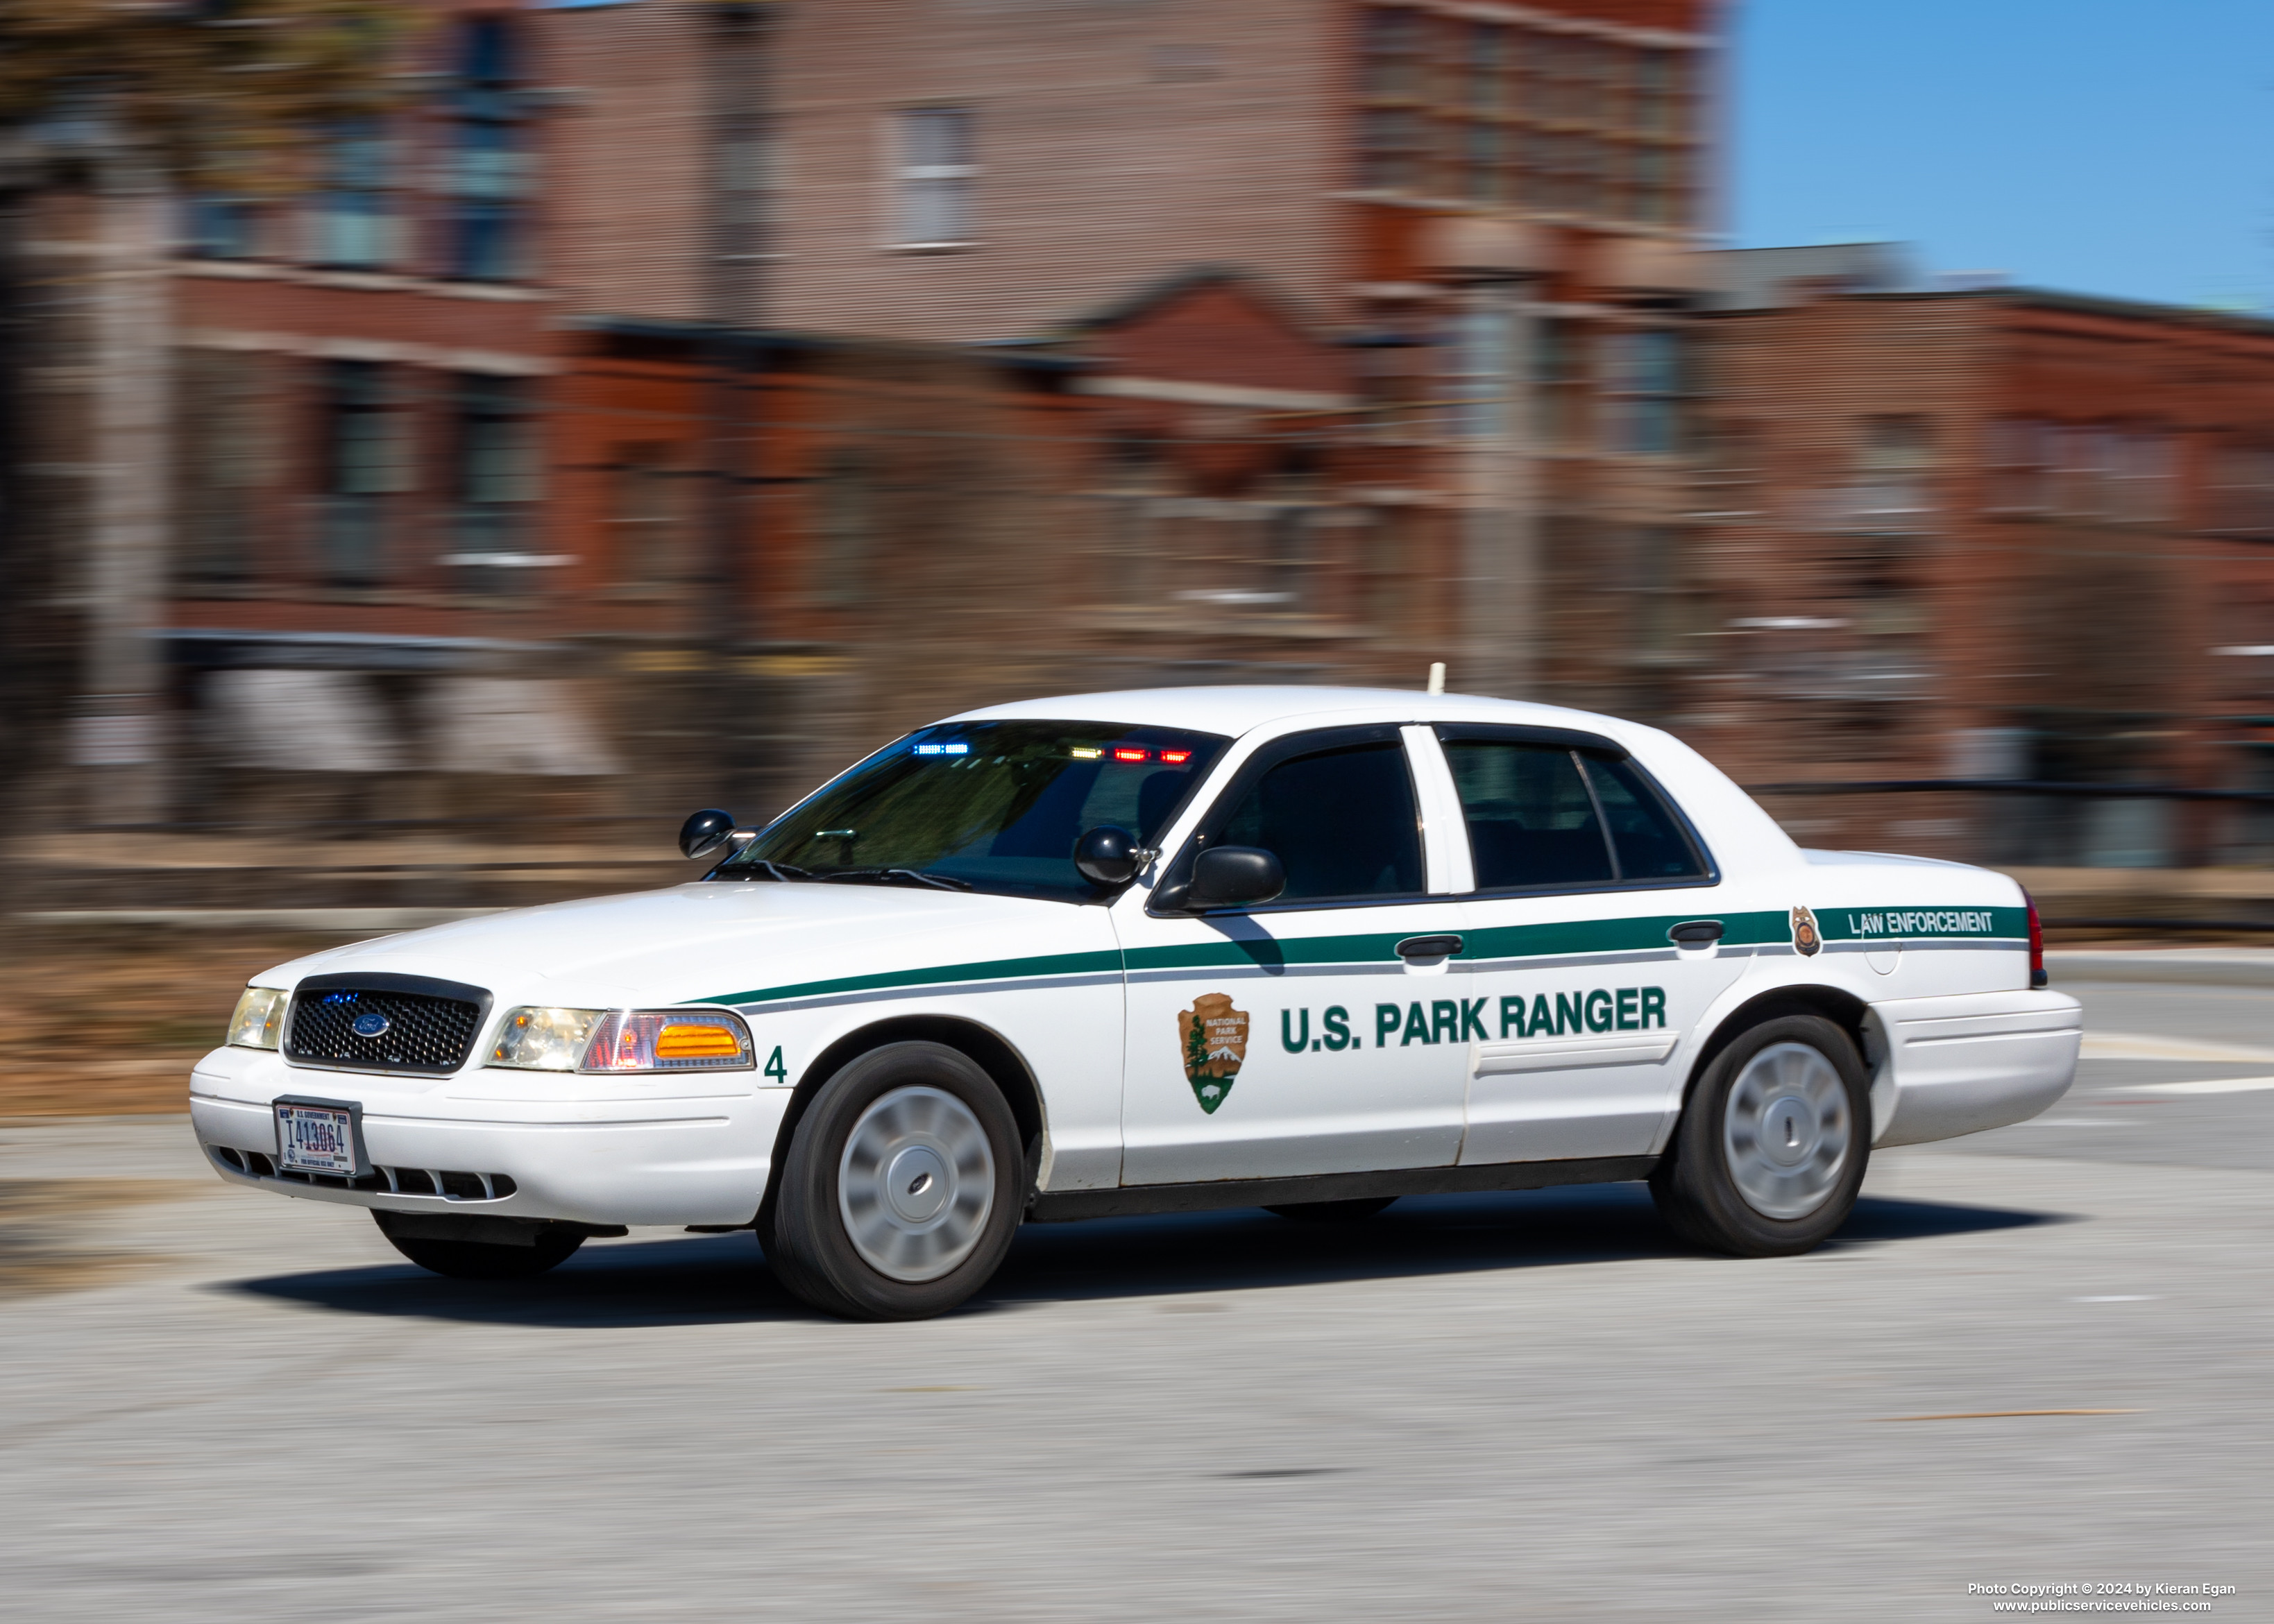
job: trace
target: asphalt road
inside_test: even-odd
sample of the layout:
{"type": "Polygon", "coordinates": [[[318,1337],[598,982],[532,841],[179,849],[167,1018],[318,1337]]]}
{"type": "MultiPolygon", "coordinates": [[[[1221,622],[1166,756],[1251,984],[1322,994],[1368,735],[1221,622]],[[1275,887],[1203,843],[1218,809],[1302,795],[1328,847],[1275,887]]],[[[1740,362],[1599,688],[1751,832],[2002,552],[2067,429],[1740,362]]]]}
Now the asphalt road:
{"type": "Polygon", "coordinates": [[[180,1122],[0,1128],[0,1536],[7,1616],[29,1620],[1933,1620],[1993,1617],[1969,1583],[2231,1583],[2213,1618],[2274,1619],[2274,1325],[2265,1299],[2274,1194],[2274,989],[2083,988],[2095,1041],[2077,1090],[2041,1123],[1876,1158],[1860,1210],[1837,1244],[1801,1260],[1734,1261],[1686,1255],[1667,1239],[1638,1187],[1407,1201],[1366,1226],[1329,1231],[1250,1213],[1028,1229],[986,1300],[928,1325],[862,1327],[814,1319],[774,1288],[749,1237],[636,1233],[511,1289],[438,1281],[400,1262],[358,1212],[229,1191],[204,1173],[180,1122]],[[2256,1078],[2270,1086],[2215,1093],[2169,1086],[2256,1078]]]}

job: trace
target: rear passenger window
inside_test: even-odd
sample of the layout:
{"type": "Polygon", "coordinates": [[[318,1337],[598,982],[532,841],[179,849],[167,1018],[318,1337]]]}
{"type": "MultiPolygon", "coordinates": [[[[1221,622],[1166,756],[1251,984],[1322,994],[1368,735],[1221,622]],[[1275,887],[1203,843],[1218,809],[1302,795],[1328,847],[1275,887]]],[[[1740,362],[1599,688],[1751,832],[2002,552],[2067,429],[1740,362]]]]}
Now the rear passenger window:
{"type": "Polygon", "coordinates": [[[1568,750],[1498,741],[1451,741],[1443,746],[1466,815],[1479,889],[1573,886],[1608,883],[1616,878],[1601,823],[1575,756],[1568,750]]]}
{"type": "Polygon", "coordinates": [[[1658,793],[1629,762],[1589,756],[1585,761],[1611,836],[1623,880],[1645,881],[1704,876],[1704,865],[1683,828],[1658,793]]]}
{"type": "Polygon", "coordinates": [[[1454,737],[1442,742],[1464,809],[1479,890],[1565,889],[1705,878],[1707,871],[1685,828],[1649,780],[1630,763],[1599,752],[1514,740],[1454,737]]]}

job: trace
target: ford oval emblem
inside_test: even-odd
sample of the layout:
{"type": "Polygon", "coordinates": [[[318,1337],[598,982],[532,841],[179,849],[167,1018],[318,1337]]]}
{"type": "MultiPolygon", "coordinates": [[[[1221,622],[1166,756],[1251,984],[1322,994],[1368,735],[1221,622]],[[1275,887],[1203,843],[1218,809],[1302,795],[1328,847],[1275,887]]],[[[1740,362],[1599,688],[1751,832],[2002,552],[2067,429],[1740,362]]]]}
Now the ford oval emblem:
{"type": "Polygon", "coordinates": [[[377,1011],[367,1011],[358,1016],[351,1024],[351,1030],[357,1036],[367,1039],[375,1039],[383,1035],[389,1030],[391,1023],[387,1016],[377,1011]]]}

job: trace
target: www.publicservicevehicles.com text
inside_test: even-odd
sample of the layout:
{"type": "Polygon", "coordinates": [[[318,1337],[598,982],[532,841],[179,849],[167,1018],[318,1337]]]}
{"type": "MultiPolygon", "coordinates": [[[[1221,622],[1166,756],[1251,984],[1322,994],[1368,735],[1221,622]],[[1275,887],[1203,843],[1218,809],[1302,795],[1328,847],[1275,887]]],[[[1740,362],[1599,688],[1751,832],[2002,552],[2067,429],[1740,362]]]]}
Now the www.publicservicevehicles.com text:
{"type": "Polygon", "coordinates": [[[1992,1600],[1992,1613],[2209,1613],[2214,1610],[2212,1598],[2234,1597],[2236,1585],[2202,1583],[2123,1582],[2067,1582],[2052,1583],[1969,1583],[1969,1595],[2013,1598],[1992,1600]]]}

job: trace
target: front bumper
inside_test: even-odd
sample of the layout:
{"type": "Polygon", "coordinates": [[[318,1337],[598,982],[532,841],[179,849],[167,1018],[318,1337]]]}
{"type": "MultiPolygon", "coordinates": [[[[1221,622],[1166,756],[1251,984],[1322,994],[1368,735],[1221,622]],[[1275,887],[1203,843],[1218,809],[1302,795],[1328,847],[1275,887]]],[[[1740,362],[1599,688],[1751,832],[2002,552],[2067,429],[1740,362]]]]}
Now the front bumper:
{"type": "Polygon", "coordinates": [[[1960,995],[1883,1002],[1870,1006],[1877,1064],[1872,1091],[1876,1147],[1883,1147],[1946,1139],[2028,1120],[2062,1098],[2073,1082],[2082,1038],[2082,1006],[2065,994],[2038,990],[1960,995]]]}
{"type": "Polygon", "coordinates": [[[746,1224],[754,1217],[764,1194],[776,1136],[791,1096],[788,1088],[752,1088],[743,1073],[730,1085],[742,1092],[695,1097],[616,1099],[464,1098],[452,1094],[453,1080],[292,1068],[274,1053],[224,1049],[207,1056],[192,1073],[192,1130],[218,1175],[230,1182],[306,1199],[403,1212],[463,1211],[605,1225],[746,1224]],[[376,1178],[377,1188],[354,1188],[342,1181],[305,1181],[260,1170],[276,1153],[273,1101],[289,1094],[359,1101],[365,1148],[371,1163],[402,1175],[376,1178]],[[435,1180],[443,1172],[473,1177],[435,1180]]]}

